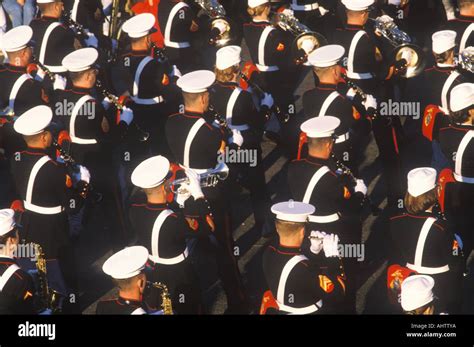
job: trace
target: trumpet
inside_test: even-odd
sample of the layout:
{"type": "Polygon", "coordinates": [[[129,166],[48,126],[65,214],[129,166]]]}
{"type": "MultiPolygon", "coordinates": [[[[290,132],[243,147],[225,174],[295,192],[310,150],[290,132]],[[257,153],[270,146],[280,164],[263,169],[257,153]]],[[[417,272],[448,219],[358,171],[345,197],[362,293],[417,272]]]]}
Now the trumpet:
{"type": "MultiPolygon", "coordinates": [[[[229,175],[229,167],[225,163],[221,162],[217,167],[202,174],[198,174],[201,188],[209,187],[215,187],[219,182],[227,179],[229,175]]],[[[172,192],[174,193],[181,194],[188,192],[183,185],[189,183],[189,177],[185,177],[183,178],[174,180],[170,183],[172,192]]]]}
{"type": "MultiPolygon", "coordinates": [[[[124,106],[118,97],[106,89],[102,82],[98,79],[96,81],[96,87],[99,92],[105,97],[109,99],[114,105],[117,109],[118,111],[122,111],[124,106]]],[[[149,133],[141,129],[136,122],[132,122],[132,123],[136,130],[139,135],[139,140],[140,142],[144,142],[148,140],[150,135],[149,133]]]]}
{"type": "Polygon", "coordinates": [[[403,73],[399,74],[399,76],[408,79],[419,75],[424,69],[426,62],[423,51],[419,46],[412,44],[412,39],[407,33],[399,29],[392,17],[385,15],[375,18],[377,19],[368,18],[374,22],[375,31],[381,34],[394,48],[390,56],[391,60],[398,62],[404,59],[406,60],[406,65],[403,73]]]}

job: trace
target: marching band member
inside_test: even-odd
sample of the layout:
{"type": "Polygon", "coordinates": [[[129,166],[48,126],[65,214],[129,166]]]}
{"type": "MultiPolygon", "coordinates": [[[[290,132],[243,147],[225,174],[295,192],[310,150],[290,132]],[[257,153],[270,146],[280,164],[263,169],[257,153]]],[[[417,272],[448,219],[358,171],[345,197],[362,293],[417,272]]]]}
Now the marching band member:
{"type": "MultiPolygon", "coordinates": [[[[218,153],[222,153],[227,141],[233,143],[242,141],[242,136],[239,132],[233,133],[230,139],[225,138],[222,130],[212,126],[206,122],[204,113],[209,110],[209,89],[215,81],[215,74],[210,71],[198,70],[182,76],[176,83],[182,90],[184,102],[184,112],[170,115],[166,124],[165,132],[170,149],[176,162],[186,169],[191,168],[199,174],[204,173],[216,167],[218,163],[218,153]]],[[[217,259],[218,268],[228,300],[228,312],[238,313],[247,312],[247,305],[239,270],[237,264],[237,260],[233,254],[234,242],[230,228],[229,203],[226,194],[228,187],[223,182],[215,187],[210,187],[203,190],[204,194],[209,201],[216,228],[214,235],[217,241],[217,259]]]]}
{"type": "Polygon", "coordinates": [[[276,216],[276,227],[279,238],[278,246],[268,246],[263,255],[263,270],[271,295],[276,302],[277,313],[286,314],[315,314],[334,313],[334,305],[343,298],[345,290],[345,275],[339,259],[338,244],[338,239],[337,235],[313,231],[309,234],[308,223],[308,217],[314,213],[315,208],[309,204],[291,200],[273,205],[271,210],[276,216]],[[301,249],[303,241],[306,236],[311,236],[311,252],[316,256],[324,258],[324,266],[319,266],[315,264],[303,254],[301,249]]]}

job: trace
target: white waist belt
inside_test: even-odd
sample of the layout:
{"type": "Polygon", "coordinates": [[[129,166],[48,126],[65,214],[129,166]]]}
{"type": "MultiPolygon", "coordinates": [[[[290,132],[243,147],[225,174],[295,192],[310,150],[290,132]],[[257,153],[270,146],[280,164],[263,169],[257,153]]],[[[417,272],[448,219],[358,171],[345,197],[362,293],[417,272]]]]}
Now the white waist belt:
{"type": "Polygon", "coordinates": [[[97,140],[95,139],[84,139],[73,136],[69,136],[71,137],[71,142],[77,144],[97,144],[97,140]]]}
{"type": "Polygon", "coordinates": [[[242,125],[228,125],[228,126],[231,130],[244,131],[248,130],[251,128],[246,124],[242,125]]]}
{"type": "Polygon", "coordinates": [[[66,69],[62,66],[56,66],[44,65],[50,72],[55,73],[61,73],[66,72],[66,69]]]}
{"type": "Polygon", "coordinates": [[[279,310],[290,313],[291,314],[297,314],[301,315],[306,314],[310,314],[318,311],[323,305],[323,301],[319,300],[317,303],[306,307],[300,308],[296,308],[285,305],[277,301],[279,308],[279,310]]]}
{"type": "Polygon", "coordinates": [[[268,72],[278,71],[279,69],[279,67],[277,66],[268,66],[257,64],[255,64],[259,71],[268,72]]]}
{"type": "Polygon", "coordinates": [[[373,78],[373,74],[369,72],[365,73],[358,73],[347,71],[346,73],[349,78],[354,79],[361,79],[359,80],[369,79],[373,78]]]}
{"type": "Polygon", "coordinates": [[[349,132],[346,133],[337,137],[335,143],[341,143],[347,141],[350,137],[350,136],[349,132]]]}
{"type": "Polygon", "coordinates": [[[329,223],[337,221],[340,218],[338,213],[334,213],[334,214],[324,216],[320,216],[310,215],[308,218],[310,222],[317,223],[329,223]]]}
{"type": "Polygon", "coordinates": [[[131,98],[136,104],[145,105],[150,105],[162,103],[164,100],[162,96],[158,96],[153,98],[145,99],[140,98],[132,96],[131,98]]]}
{"type": "Polygon", "coordinates": [[[190,43],[188,42],[175,42],[167,40],[164,41],[164,42],[166,46],[174,48],[187,48],[191,47],[190,43]]]}
{"type": "Polygon", "coordinates": [[[290,6],[292,10],[297,11],[310,11],[315,10],[319,8],[319,4],[317,3],[308,4],[304,5],[299,5],[295,3],[292,3],[290,6]]]}
{"type": "Polygon", "coordinates": [[[62,206],[48,207],[43,207],[39,206],[29,203],[26,201],[24,201],[24,205],[25,209],[34,212],[41,214],[50,215],[58,214],[65,210],[62,206]]]}
{"type": "Polygon", "coordinates": [[[449,265],[447,265],[440,267],[429,267],[417,266],[413,264],[408,263],[407,262],[406,267],[412,270],[414,270],[421,274],[438,274],[446,272],[450,270],[449,265]]]}
{"type": "Polygon", "coordinates": [[[453,175],[455,179],[457,182],[461,182],[465,183],[474,184],[474,178],[470,177],[467,177],[456,174],[458,173],[453,173],[453,175]]]}
{"type": "Polygon", "coordinates": [[[174,265],[180,263],[185,260],[188,256],[189,252],[187,246],[183,253],[175,257],[171,258],[165,258],[157,257],[150,255],[149,258],[151,260],[155,263],[167,265],[174,265]]]}

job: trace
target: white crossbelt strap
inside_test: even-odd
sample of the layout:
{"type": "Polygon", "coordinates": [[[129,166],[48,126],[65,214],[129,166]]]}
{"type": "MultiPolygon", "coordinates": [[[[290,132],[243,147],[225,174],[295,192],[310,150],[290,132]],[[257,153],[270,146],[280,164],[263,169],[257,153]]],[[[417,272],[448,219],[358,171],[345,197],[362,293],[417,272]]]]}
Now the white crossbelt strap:
{"type": "Polygon", "coordinates": [[[318,169],[312,177],[306,189],[302,202],[307,203],[309,203],[310,199],[315,187],[319,181],[324,175],[330,171],[328,167],[326,166],[322,166],[322,167],[318,169]]]}
{"type": "Polygon", "coordinates": [[[361,30],[355,34],[355,35],[352,40],[349,50],[348,54],[347,69],[347,75],[349,78],[360,79],[367,79],[372,77],[371,73],[355,73],[354,70],[354,61],[356,48],[359,41],[366,33],[365,31],[361,30]]]}
{"type": "Polygon", "coordinates": [[[190,130],[188,134],[185,142],[184,151],[183,164],[185,167],[189,167],[189,162],[190,158],[189,157],[191,145],[197,133],[202,126],[206,123],[204,119],[203,118],[199,118],[193,125],[190,130]]]}
{"type": "MultiPolygon", "coordinates": [[[[461,141],[459,145],[456,153],[455,168],[454,173],[456,180],[460,181],[464,181],[461,179],[463,178],[462,173],[462,167],[463,155],[465,150],[470,142],[474,137],[474,130],[469,130],[464,136],[461,141]]],[[[466,183],[470,183],[472,182],[468,182],[466,183]]]]}
{"type": "Polygon", "coordinates": [[[145,315],[148,313],[142,308],[138,308],[134,310],[131,314],[132,315],[145,315]]]}
{"type": "Polygon", "coordinates": [[[138,96],[139,88],[139,83],[141,74],[143,70],[148,63],[153,60],[153,58],[149,56],[147,56],[143,58],[139,64],[135,73],[133,87],[133,96],[137,97],[138,96]]]}
{"type": "Polygon", "coordinates": [[[162,226],[165,221],[173,212],[173,211],[169,209],[165,209],[159,214],[154,223],[152,232],[151,245],[152,249],[152,253],[149,258],[156,263],[159,263],[167,265],[171,265],[179,263],[183,261],[187,256],[188,251],[186,247],[185,252],[173,258],[161,258],[159,255],[159,236],[162,226]]]}
{"type": "Polygon", "coordinates": [[[466,29],[463,34],[461,39],[459,48],[459,52],[462,52],[466,47],[466,45],[467,41],[471,34],[474,30],[474,23],[471,23],[466,29]]]}
{"type": "Polygon", "coordinates": [[[310,11],[315,10],[319,8],[319,4],[316,2],[311,4],[301,5],[298,4],[297,0],[293,0],[290,6],[292,10],[297,11],[310,11]]]}
{"type": "Polygon", "coordinates": [[[430,216],[424,223],[419,236],[417,243],[415,254],[414,264],[407,263],[407,267],[420,273],[427,274],[435,274],[444,272],[449,271],[449,265],[444,266],[435,268],[425,267],[422,266],[422,260],[424,248],[428,234],[431,229],[432,225],[436,222],[436,219],[430,216]]]}
{"type": "Polygon", "coordinates": [[[279,281],[277,292],[277,299],[278,305],[280,310],[283,311],[294,314],[309,314],[317,311],[323,305],[321,300],[317,303],[306,307],[300,308],[295,308],[288,306],[284,304],[285,300],[284,299],[286,284],[289,276],[292,270],[298,263],[308,259],[303,255],[295,255],[286,263],[282,271],[279,281]]]}
{"type": "Polygon", "coordinates": [[[276,29],[273,26],[269,25],[264,28],[264,29],[260,37],[258,47],[258,62],[257,66],[260,71],[274,71],[278,70],[278,66],[266,66],[265,61],[265,47],[267,39],[271,32],[276,29]]]}
{"type": "Polygon", "coordinates": [[[184,2],[179,2],[174,6],[170,12],[167,22],[165,27],[164,40],[165,45],[170,47],[177,48],[185,48],[190,47],[190,43],[188,42],[175,42],[171,41],[171,32],[173,19],[180,10],[185,7],[190,7],[184,2]]]}
{"type": "MultiPolygon", "coordinates": [[[[84,95],[77,101],[71,113],[71,115],[69,125],[69,131],[71,139],[71,142],[77,144],[96,144],[98,140],[94,139],[84,139],[76,137],[75,132],[75,122],[79,112],[82,107],[87,101],[92,100],[93,100],[93,97],[89,95],[84,95]]],[[[84,116],[86,115],[82,115],[80,116],[84,116]]]]}
{"type": "Polygon", "coordinates": [[[1,293],[4,287],[11,277],[16,271],[20,269],[18,265],[14,264],[11,264],[0,277],[0,291],[1,293]]]}
{"type": "Polygon", "coordinates": [[[17,96],[19,90],[26,80],[32,79],[31,78],[30,74],[25,73],[20,76],[15,82],[11,90],[9,97],[9,109],[14,110],[14,103],[17,96]]]}
{"type": "Polygon", "coordinates": [[[51,159],[45,155],[40,158],[34,165],[31,170],[27,186],[26,196],[26,200],[24,201],[24,205],[25,209],[38,213],[43,214],[57,214],[62,212],[63,210],[62,206],[48,207],[43,207],[32,204],[32,196],[35,180],[38,173],[42,166],[43,166],[51,159]]]}
{"type": "Polygon", "coordinates": [[[232,123],[233,109],[237,100],[237,99],[241,92],[241,89],[237,87],[237,88],[234,89],[231,95],[227,104],[226,111],[226,119],[228,124],[231,125],[232,123]]]}
{"type": "Polygon", "coordinates": [[[40,50],[39,59],[40,63],[46,65],[45,62],[45,57],[48,40],[50,35],[55,28],[61,25],[59,22],[52,22],[47,28],[43,37],[40,50]]]}
{"type": "Polygon", "coordinates": [[[77,21],[77,15],[78,7],[80,0],[74,0],[74,2],[71,12],[71,18],[75,21],[77,21]]]}
{"type": "Polygon", "coordinates": [[[334,100],[338,97],[339,93],[337,91],[333,91],[325,100],[322,106],[318,115],[318,117],[320,117],[325,116],[328,109],[334,100]]]}
{"type": "Polygon", "coordinates": [[[456,78],[460,76],[459,72],[455,71],[453,71],[448,77],[444,84],[442,89],[441,100],[442,104],[441,107],[444,113],[449,114],[448,94],[450,89],[456,78]]]}

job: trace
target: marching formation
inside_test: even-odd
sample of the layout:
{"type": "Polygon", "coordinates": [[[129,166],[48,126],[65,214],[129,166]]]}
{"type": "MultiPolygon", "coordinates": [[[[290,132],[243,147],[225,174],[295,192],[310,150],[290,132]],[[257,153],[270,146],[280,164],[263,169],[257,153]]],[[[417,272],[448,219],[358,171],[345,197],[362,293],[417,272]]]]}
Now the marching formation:
{"type": "Polygon", "coordinates": [[[96,304],[96,314],[208,314],[202,284],[201,252],[212,257],[225,295],[228,314],[356,314],[357,295],[371,264],[364,262],[364,216],[371,214],[381,219],[388,244],[384,250],[386,286],[380,294],[381,314],[468,314],[472,296],[464,295],[470,278],[469,259],[474,246],[474,217],[471,211],[474,195],[474,1],[388,0],[228,0],[88,1],[36,0],[34,15],[25,7],[22,20],[10,13],[12,3],[2,5],[8,14],[0,41],[4,59],[0,68],[0,172],[5,183],[0,188],[0,314],[81,314],[77,247],[86,230],[93,230],[93,215],[103,218],[108,250],[100,276],[109,277],[116,289],[96,304]],[[264,288],[250,296],[238,264],[231,216],[238,207],[235,196],[241,191],[248,192],[255,227],[266,243],[259,265],[264,288]],[[266,181],[263,146],[270,142],[287,161],[275,196],[266,181]],[[366,147],[373,136],[379,155],[374,165],[383,182],[383,201],[374,202],[370,196],[374,176],[366,176],[366,147]],[[296,94],[304,79],[313,86],[296,94]]]}

